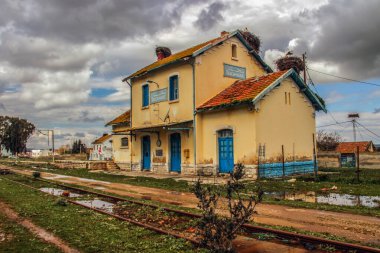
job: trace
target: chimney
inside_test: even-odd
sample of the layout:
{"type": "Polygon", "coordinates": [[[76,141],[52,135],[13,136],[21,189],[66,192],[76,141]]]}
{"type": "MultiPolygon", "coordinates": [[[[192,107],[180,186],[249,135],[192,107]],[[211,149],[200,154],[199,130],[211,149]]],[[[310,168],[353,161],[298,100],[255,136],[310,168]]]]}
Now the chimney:
{"type": "Polygon", "coordinates": [[[171,55],[171,50],[167,47],[163,47],[157,46],[155,52],[156,50],[157,61],[158,59],[158,61],[163,59],[171,55]]]}
{"type": "Polygon", "coordinates": [[[222,37],[229,35],[229,32],[226,31],[222,31],[220,34],[221,38],[222,37]]]}

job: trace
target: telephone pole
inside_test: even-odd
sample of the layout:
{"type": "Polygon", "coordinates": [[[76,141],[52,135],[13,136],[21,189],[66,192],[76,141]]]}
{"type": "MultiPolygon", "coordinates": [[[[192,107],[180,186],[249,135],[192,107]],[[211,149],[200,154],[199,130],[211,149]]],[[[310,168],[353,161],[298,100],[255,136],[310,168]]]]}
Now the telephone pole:
{"type": "Polygon", "coordinates": [[[353,125],[353,132],[354,142],[356,142],[356,119],[359,118],[359,114],[357,113],[350,113],[352,114],[348,114],[348,118],[353,120],[351,120],[351,121],[353,125]]]}

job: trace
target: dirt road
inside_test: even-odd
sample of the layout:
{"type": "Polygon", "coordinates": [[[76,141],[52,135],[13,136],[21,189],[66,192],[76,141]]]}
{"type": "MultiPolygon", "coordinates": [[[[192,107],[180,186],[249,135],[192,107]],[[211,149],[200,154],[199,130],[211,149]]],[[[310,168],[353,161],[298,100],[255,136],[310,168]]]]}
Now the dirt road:
{"type": "MultiPolygon", "coordinates": [[[[363,243],[370,243],[380,245],[380,219],[375,217],[364,216],[344,213],[315,210],[311,209],[294,208],[278,205],[260,204],[257,208],[258,214],[254,218],[255,222],[271,225],[287,226],[308,231],[324,233],[328,233],[363,243]]],[[[59,182],[68,183],[92,188],[119,195],[152,200],[183,206],[183,207],[196,208],[197,204],[197,200],[193,194],[166,190],[162,189],[131,185],[76,177],[61,175],[50,173],[42,173],[41,177],[59,182]]],[[[30,175],[33,171],[21,170],[17,170],[18,173],[22,173],[30,175]]]]}
{"type": "MultiPolygon", "coordinates": [[[[37,236],[39,238],[45,241],[54,245],[58,248],[63,252],[68,253],[79,253],[79,251],[71,247],[65,242],[64,241],[53,234],[38,226],[31,222],[30,220],[22,218],[8,205],[0,201],[0,212],[4,214],[7,218],[21,225],[37,236]]],[[[0,243],[1,241],[1,237],[0,238],[0,243]]],[[[1,236],[1,232],[0,235],[1,236]]]]}

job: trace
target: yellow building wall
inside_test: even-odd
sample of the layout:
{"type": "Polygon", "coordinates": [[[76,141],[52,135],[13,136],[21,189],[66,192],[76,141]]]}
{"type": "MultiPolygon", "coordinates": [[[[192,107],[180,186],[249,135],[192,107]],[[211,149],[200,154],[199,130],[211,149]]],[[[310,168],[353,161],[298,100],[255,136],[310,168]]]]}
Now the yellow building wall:
{"type": "Polygon", "coordinates": [[[197,121],[200,126],[197,130],[200,138],[197,139],[197,164],[211,164],[218,165],[218,130],[229,129],[233,130],[234,162],[234,163],[243,162],[246,164],[254,164],[256,148],[255,143],[256,135],[254,118],[255,118],[254,112],[248,110],[248,106],[227,110],[205,113],[197,115],[197,121]]]}
{"type": "Polygon", "coordinates": [[[220,45],[208,50],[204,53],[196,57],[195,64],[196,94],[196,105],[199,106],[232,84],[239,79],[224,76],[224,63],[232,65],[246,68],[246,78],[265,75],[267,73],[263,68],[248,52],[245,46],[236,37],[232,37],[224,42],[220,45]],[[237,59],[232,59],[232,49],[231,51],[232,44],[237,45],[237,59]]]}
{"type": "MultiPolygon", "coordinates": [[[[142,157],[142,140],[143,136],[150,136],[151,144],[151,170],[157,172],[165,172],[169,171],[170,161],[170,135],[177,132],[175,131],[160,131],[161,146],[159,148],[157,145],[158,136],[154,133],[145,133],[137,132],[136,141],[133,136],[132,143],[133,146],[132,151],[132,163],[135,164],[141,163],[142,157]],[[163,156],[156,156],[156,149],[163,149],[163,156]]],[[[181,164],[186,167],[187,166],[193,166],[193,154],[194,156],[193,147],[193,140],[192,131],[189,131],[189,135],[186,131],[177,131],[181,136],[181,164]],[[188,156],[184,153],[185,148],[189,150],[188,156]]]]}
{"type": "Polygon", "coordinates": [[[113,158],[115,162],[120,163],[128,163],[131,161],[130,150],[130,136],[126,135],[113,135],[112,138],[113,158]],[[121,146],[121,139],[124,138],[128,138],[129,144],[129,146],[127,147],[121,146]]]}
{"type": "Polygon", "coordinates": [[[285,155],[290,161],[294,156],[300,160],[302,157],[311,159],[313,154],[313,144],[312,135],[315,134],[315,111],[311,104],[304,94],[300,92],[293,80],[289,77],[277,88],[271,92],[259,102],[259,111],[256,118],[257,144],[265,144],[266,154],[267,160],[281,156],[281,146],[284,145],[284,151],[285,155]],[[285,92],[290,93],[290,104],[285,102],[285,92]]]}
{"type": "Polygon", "coordinates": [[[296,160],[311,160],[313,152],[312,134],[315,133],[315,126],[314,109],[303,93],[300,93],[298,87],[291,78],[287,78],[279,87],[273,90],[259,102],[259,110],[249,110],[247,105],[239,108],[235,108],[219,111],[201,113],[197,115],[197,164],[209,164],[218,165],[218,130],[225,129],[233,129],[234,163],[242,162],[247,165],[257,164],[258,150],[259,144],[265,145],[266,157],[267,162],[274,161],[281,156],[281,146],[284,145],[285,157],[292,162],[294,154],[296,160]],[[285,91],[290,94],[290,103],[285,104],[285,91]]]}
{"type": "Polygon", "coordinates": [[[193,119],[193,96],[192,98],[193,91],[192,86],[193,88],[193,73],[192,66],[188,63],[182,63],[162,68],[157,71],[153,71],[140,78],[132,80],[132,127],[146,127],[165,123],[164,121],[163,121],[169,110],[170,122],[179,122],[193,119]],[[169,100],[149,105],[143,109],[142,104],[142,86],[147,83],[147,80],[151,80],[159,84],[159,88],[155,83],[149,83],[149,91],[151,92],[159,89],[168,88],[167,94],[169,99],[169,77],[177,74],[179,77],[179,99],[175,101],[169,101],[169,100]]]}

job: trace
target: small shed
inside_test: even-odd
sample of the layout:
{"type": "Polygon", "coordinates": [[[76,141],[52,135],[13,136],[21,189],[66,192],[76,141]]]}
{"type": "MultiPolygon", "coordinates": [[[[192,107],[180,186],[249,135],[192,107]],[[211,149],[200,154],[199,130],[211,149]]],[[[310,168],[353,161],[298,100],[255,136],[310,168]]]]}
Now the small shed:
{"type": "Polygon", "coordinates": [[[359,149],[359,153],[369,152],[373,152],[377,151],[372,141],[363,141],[361,142],[343,142],[339,143],[336,149],[336,152],[340,153],[340,163],[341,167],[355,167],[356,165],[356,157],[357,149],[359,149]]]}

